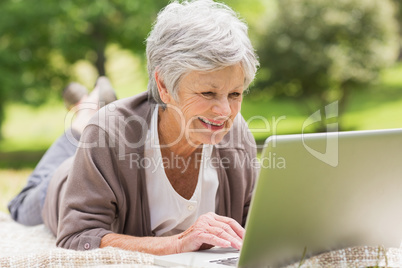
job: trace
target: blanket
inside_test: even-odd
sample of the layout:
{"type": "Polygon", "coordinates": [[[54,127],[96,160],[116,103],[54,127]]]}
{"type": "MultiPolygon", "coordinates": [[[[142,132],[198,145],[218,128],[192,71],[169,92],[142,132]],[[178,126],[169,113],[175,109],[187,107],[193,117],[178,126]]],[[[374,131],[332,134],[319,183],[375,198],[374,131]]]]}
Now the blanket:
{"type": "MultiPolygon", "coordinates": [[[[86,251],[77,251],[58,248],[55,245],[55,238],[49,230],[43,225],[28,227],[19,224],[13,221],[8,214],[0,212],[0,267],[101,267],[125,267],[154,268],[159,266],[154,265],[154,256],[149,254],[122,250],[110,247],[86,251]]],[[[388,267],[402,267],[402,249],[398,248],[392,248],[386,249],[382,247],[354,247],[328,252],[310,258],[301,263],[296,263],[288,267],[350,267],[379,266],[388,267]]]]}
{"type": "Polygon", "coordinates": [[[141,253],[122,250],[111,247],[86,251],[81,251],[69,250],[56,247],[55,242],[55,238],[51,232],[43,225],[28,227],[19,224],[13,221],[8,214],[0,213],[0,267],[90,267],[88,266],[97,267],[137,267],[142,268],[157,267],[153,265],[153,256],[148,254],[141,253]]]}

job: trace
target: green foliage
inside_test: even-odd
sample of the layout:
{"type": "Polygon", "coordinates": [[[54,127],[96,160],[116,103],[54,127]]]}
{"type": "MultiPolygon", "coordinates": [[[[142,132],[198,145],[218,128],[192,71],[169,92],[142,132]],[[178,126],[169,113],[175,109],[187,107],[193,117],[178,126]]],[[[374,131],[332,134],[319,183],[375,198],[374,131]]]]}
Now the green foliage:
{"type": "MultiPolygon", "coordinates": [[[[169,3],[169,0],[151,0],[143,1],[121,0],[99,0],[95,1],[65,0],[56,1],[48,0],[29,1],[17,0],[1,0],[0,5],[0,76],[0,132],[2,123],[4,119],[4,106],[6,101],[17,100],[36,105],[41,104],[51,96],[60,96],[61,91],[72,76],[71,66],[78,61],[86,60],[96,67],[99,75],[105,75],[106,49],[110,44],[118,44],[119,48],[127,49],[136,54],[143,56],[145,49],[145,38],[149,32],[159,10],[169,3]]],[[[250,0],[246,3],[241,0],[227,0],[225,2],[241,13],[245,12],[248,17],[256,19],[255,15],[263,10],[262,0],[250,0]]]]}
{"type": "Polygon", "coordinates": [[[137,1],[123,0],[107,0],[91,1],[69,0],[58,1],[44,0],[37,1],[3,0],[0,5],[0,30],[2,34],[0,40],[0,59],[2,64],[0,85],[15,97],[24,97],[27,102],[34,102],[47,97],[46,90],[63,87],[70,74],[69,67],[78,60],[88,60],[96,66],[100,75],[105,75],[105,49],[108,44],[119,43],[121,47],[129,49],[134,52],[142,54],[144,50],[144,40],[159,9],[168,3],[168,0],[137,1]],[[26,96],[20,93],[28,91],[26,96]],[[28,88],[32,88],[32,92],[29,92],[28,88]]]}
{"type": "Polygon", "coordinates": [[[56,82],[55,78],[64,79],[66,74],[62,69],[58,69],[50,64],[53,54],[49,43],[50,37],[47,18],[52,17],[54,8],[57,8],[57,2],[53,4],[50,2],[43,6],[33,2],[25,1],[13,1],[5,0],[0,3],[0,60],[2,63],[0,67],[1,76],[0,81],[3,101],[8,98],[19,99],[31,103],[37,104],[42,102],[47,94],[49,89],[49,83],[56,82]]]}
{"type": "Polygon", "coordinates": [[[1,132],[1,124],[4,118],[4,106],[7,100],[13,99],[37,105],[43,102],[49,94],[49,84],[55,83],[65,79],[66,75],[64,70],[56,68],[49,64],[52,56],[50,52],[48,26],[47,18],[52,15],[51,9],[58,4],[50,2],[43,6],[31,1],[16,1],[4,0],[0,2],[0,101],[0,134],[1,132]]]}
{"type": "Polygon", "coordinates": [[[402,60],[402,1],[400,0],[392,0],[393,5],[394,3],[395,12],[395,16],[399,26],[399,33],[400,45],[399,60],[402,60]]]}
{"type": "Polygon", "coordinates": [[[91,1],[69,0],[54,1],[50,0],[29,1],[15,0],[1,0],[0,5],[0,73],[0,127],[4,117],[4,106],[6,101],[17,100],[36,105],[40,104],[53,95],[59,94],[71,76],[71,65],[79,60],[87,60],[97,67],[99,75],[105,75],[105,50],[108,44],[117,43],[122,47],[129,49],[135,53],[144,54],[144,41],[159,10],[168,3],[168,0],[152,0],[142,1],[120,0],[107,0],[91,1]]]}
{"type": "Polygon", "coordinates": [[[60,15],[55,17],[51,24],[52,41],[55,47],[61,50],[65,58],[68,62],[73,63],[79,60],[86,59],[95,64],[100,75],[105,75],[105,49],[108,44],[117,43],[123,48],[129,49],[135,53],[143,54],[145,49],[144,41],[159,10],[168,3],[168,0],[137,1],[123,0],[105,0],[93,1],[65,0],[60,2],[60,15]]]}
{"type": "Polygon", "coordinates": [[[278,0],[276,4],[277,9],[276,16],[268,27],[260,43],[258,51],[262,67],[258,84],[260,88],[274,95],[283,95],[293,97],[305,105],[310,113],[335,100],[339,101],[339,113],[343,112],[347,97],[352,90],[366,86],[376,80],[381,69],[387,66],[395,60],[398,48],[397,39],[397,27],[394,19],[392,6],[388,0],[278,0]]]}

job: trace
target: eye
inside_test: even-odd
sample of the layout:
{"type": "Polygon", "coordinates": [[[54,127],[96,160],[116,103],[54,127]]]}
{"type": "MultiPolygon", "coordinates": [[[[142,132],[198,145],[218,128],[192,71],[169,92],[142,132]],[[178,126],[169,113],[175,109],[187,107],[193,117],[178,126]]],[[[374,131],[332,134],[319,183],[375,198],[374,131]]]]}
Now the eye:
{"type": "Polygon", "coordinates": [[[242,93],[237,92],[233,92],[228,95],[230,96],[228,97],[235,98],[241,97],[242,93]]]}
{"type": "Polygon", "coordinates": [[[206,92],[202,92],[201,95],[208,98],[211,98],[215,96],[215,93],[210,91],[206,92]]]}

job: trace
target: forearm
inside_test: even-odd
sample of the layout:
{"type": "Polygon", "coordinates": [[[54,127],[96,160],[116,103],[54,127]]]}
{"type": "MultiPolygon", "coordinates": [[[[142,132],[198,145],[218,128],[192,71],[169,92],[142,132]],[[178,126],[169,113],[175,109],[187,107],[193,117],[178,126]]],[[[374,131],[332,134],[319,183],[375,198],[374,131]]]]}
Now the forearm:
{"type": "Polygon", "coordinates": [[[137,251],[157,255],[165,255],[178,253],[177,248],[177,236],[163,237],[137,237],[126,235],[111,233],[104,236],[101,240],[100,248],[110,246],[126,250],[137,251]]]}
{"type": "Polygon", "coordinates": [[[210,212],[199,217],[197,221],[189,228],[180,234],[174,236],[164,237],[137,237],[112,233],[106,235],[101,239],[100,248],[110,246],[120,248],[126,250],[137,251],[157,255],[164,255],[195,251],[212,247],[212,246],[227,247],[233,247],[239,249],[242,247],[242,239],[244,235],[244,228],[233,219],[217,215],[210,212]]]}

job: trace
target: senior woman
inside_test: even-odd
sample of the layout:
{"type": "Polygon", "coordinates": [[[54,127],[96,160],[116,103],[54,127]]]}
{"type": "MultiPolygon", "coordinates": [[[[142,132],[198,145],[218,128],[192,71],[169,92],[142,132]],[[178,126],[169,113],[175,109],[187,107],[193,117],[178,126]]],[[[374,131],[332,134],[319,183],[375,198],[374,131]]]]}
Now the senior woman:
{"type": "Polygon", "coordinates": [[[239,112],[244,92],[254,78],[258,64],[254,51],[247,34],[247,27],[228,6],[208,0],[195,1],[169,4],[159,14],[147,41],[147,53],[149,80],[147,92],[129,98],[116,101],[99,110],[86,126],[81,136],[77,152],[61,164],[50,181],[42,213],[45,224],[56,234],[58,246],[81,250],[110,246],[155,254],[168,254],[191,251],[213,246],[241,248],[245,222],[257,171],[251,163],[256,156],[255,142],[239,112]]]}

